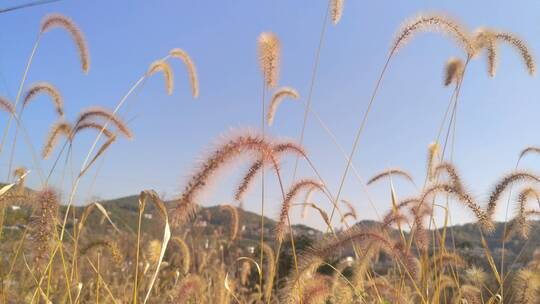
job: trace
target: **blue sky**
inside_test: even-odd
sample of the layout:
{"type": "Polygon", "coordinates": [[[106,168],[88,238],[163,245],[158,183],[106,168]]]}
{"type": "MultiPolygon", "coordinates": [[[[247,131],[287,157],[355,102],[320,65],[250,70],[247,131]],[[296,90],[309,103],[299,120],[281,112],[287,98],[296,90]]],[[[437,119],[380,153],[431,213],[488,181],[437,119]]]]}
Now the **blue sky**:
{"type": "MultiPolygon", "coordinates": [[[[152,62],[176,46],[185,49],[196,63],[200,82],[200,99],[192,100],[185,68],[178,62],[174,62],[175,90],[172,96],[166,96],[162,76],[153,77],[139,89],[121,114],[135,133],[134,141],[119,140],[107,153],[94,184],[91,173],[83,182],[77,197],[80,204],[93,196],[108,198],[131,194],[151,188],[170,197],[179,192],[201,154],[214,139],[231,128],[260,127],[261,78],[256,55],[256,38],[262,31],[272,31],[281,38],[282,58],[280,84],[296,88],[301,96],[300,102],[283,102],[269,134],[298,139],[319,37],[327,1],[246,1],[100,1],[66,1],[0,15],[0,94],[14,98],[42,18],[48,13],[59,12],[72,18],[84,32],[90,48],[91,66],[89,76],[81,73],[75,47],[64,32],[53,31],[44,36],[28,76],[28,85],[36,81],[49,81],[60,89],[64,97],[67,118],[73,120],[81,109],[95,104],[112,108],[152,62]]],[[[397,29],[404,20],[423,12],[441,12],[453,16],[472,29],[483,26],[514,32],[527,41],[534,54],[540,47],[540,3],[535,1],[366,1],[347,0],[340,24],[328,26],[321,54],[319,70],[313,96],[313,107],[335,134],[342,145],[349,151],[358,125],[397,29]]],[[[452,90],[442,86],[442,67],[450,56],[465,56],[450,40],[435,34],[424,34],[417,37],[393,58],[353,161],[365,179],[390,166],[398,166],[411,172],[421,185],[423,181],[427,145],[434,139],[452,90]]],[[[513,169],[520,149],[540,143],[540,87],[537,79],[527,74],[517,53],[507,47],[501,47],[498,74],[493,80],[487,76],[485,59],[474,60],[469,66],[461,94],[454,159],[470,189],[483,202],[492,186],[503,174],[513,169]]],[[[332,190],[336,192],[345,164],[345,159],[314,119],[310,117],[305,139],[305,148],[332,190]]],[[[55,116],[48,100],[40,98],[25,111],[24,124],[30,132],[33,145],[39,150],[55,116]]],[[[375,210],[368,204],[366,193],[350,173],[341,196],[353,202],[361,218],[377,218],[375,210]]],[[[230,202],[238,175],[222,175],[214,190],[204,201],[205,206],[230,202]]],[[[387,182],[369,187],[369,194],[380,214],[390,207],[387,182]]],[[[73,164],[77,169],[93,138],[87,134],[76,141],[73,164]]],[[[277,216],[280,193],[270,179],[267,214],[277,216]]],[[[15,165],[32,166],[31,159],[23,140],[19,137],[15,165]]],[[[452,223],[462,223],[473,219],[461,206],[452,207],[452,223]]],[[[246,202],[246,209],[259,210],[259,189],[254,189],[246,202]]],[[[294,159],[285,159],[283,167],[286,185],[290,183],[294,159]]],[[[396,181],[399,197],[415,194],[409,185],[396,181]]],[[[540,170],[537,157],[532,156],[523,162],[524,167],[540,170]]],[[[7,175],[8,153],[0,155],[1,174],[7,175]]],[[[298,177],[314,177],[306,165],[302,162],[298,177]]],[[[313,212],[305,223],[321,228],[321,222],[313,212]]],[[[60,175],[55,173],[53,185],[60,188],[60,175]]],[[[34,173],[30,178],[30,185],[39,186],[34,173]]],[[[46,160],[42,166],[47,171],[52,163],[46,160]]],[[[321,205],[328,209],[328,203],[318,196],[321,205]]],[[[499,218],[504,216],[504,207],[500,207],[499,218]]]]}

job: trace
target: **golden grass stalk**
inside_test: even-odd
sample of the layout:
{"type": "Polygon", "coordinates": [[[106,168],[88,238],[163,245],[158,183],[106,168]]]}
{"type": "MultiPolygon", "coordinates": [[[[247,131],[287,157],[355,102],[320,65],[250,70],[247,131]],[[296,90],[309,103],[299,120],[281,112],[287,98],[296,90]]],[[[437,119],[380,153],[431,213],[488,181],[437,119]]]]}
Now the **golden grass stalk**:
{"type": "Polygon", "coordinates": [[[285,98],[288,97],[296,100],[296,99],[300,98],[298,93],[295,89],[287,87],[284,87],[277,90],[276,91],[272,96],[269,108],[267,115],[267,122],[270,127],[273,123],[274,118],[278,107],[285,98]]]}
{"type": "Polygon", "coordinates": [[[84,37],[82,33],[76,24],[72,20],[67,17],[60,14],[52,14],[45,17],[41,25],[41,35],[55,28],[61,28],[65,30],[69,33],[76,45],[78,50],[82,69],[84,73],[88,73],[90,67],[90,63],[88,47],[84,37]]]}
{"type": "Polygon", "coordinates": [[[92,122],[94,118],[101,118],[108,122],[110,121],[125,137],[129,139],[134,138],[132,133],[125,122],[114,114],[108,110],[101,107],[93,107],[85,110],[80,113],[78,119],[76,120],[75,127],[76,129],[81,124],[85,123],[92,122]]]}
{"type": "Polygon", "coordinates": [[[372,177],[367,183],[367,185],[370,185],[383,178],[393,176],[391,177],[397,176],[402,177],[414,184],[414,181],[410,174],[403,170],[398,168],[390,168],[372,177]]]}
{"type": "Polygon", "coordinates": [[[174,87],[173,74],[172,70],[169,64],[164,60],[157,60],[151,64],[147,72],[148,77],[158,72],[162,72],[164,76],[167,93],[170,96],[173,92],[174,87]]]}
{"type": "Polygon", "coordinates": [[[190,56],[183,50],[179,48],[175,48],[170,51],[170,56],[172,57],[181,59],[187,67],[192,91],[192,96],[196,99],[199,95],[199,85],[197,73],[195,65],[190,56]]]}
{"type": "Polygon", "coordinates": [[[59,91],[56,87],[49,83],[45,82],[41,82],[33,84],[29,89],[24,97],[22,107],[26,107],[30,101],[40,94],[45,94],[49,96],[54,103],[55,109],[59,116],[63,117],[64,113],[63,106],[63,99],[59,91]]]}
{"type": "Polygon", "coordinates": [[[259,63],[263,76],[265,83],[268,87],[273,87],[277,85],[279,76],[280,62],[280,48],[281,48],[279,39],[274,33],[268,32],[264,32],[259,35],[258,42],[258,49],[259,63]]]}
{"type": "Polygon", "coordinates": [[[224,206],[220,206],[220,211],[224,212],[224,211],[229,213],[230,217],[230,232],[231,236],[230,237],[231,241],[233,241],[237,238],[239,226],[239,217],[238,212],[236,208],[230,205],[222,205],[224,206]]]}
{"type": "Polygon", "coordinates": [[[461,80],[461,78],[463,74],[464,68],[464,64],[462,60],[458,58],[454,57],[451,57],[446,63],[444,73],[444,86],[448,86],[453,83],[457,85],[461,80]]]}
{"type": "Polygon", "coordinates": [[[292,202],[302,190],[313,188],[316,188],[320,191],[325,191],[321,183],[317,181],[309,179],[304,179],[296,182],[291,186],[284,199],[281,206],[279,218],[276,225],[275,230],[275,238],[278,243],[282,242],[286,232],[286,228],[287,220],[290,209],[292,202]]]}
{"type": "Polygon", "coordinates": [[[341,19],[343,12],[344,4],[344,0],[331,0],[330,6],[332,21],[334,25],[337,25],[341,19]]]}
{"type": "Polygon", "coordinates": [[[48,158],[58,142],[59,136],[63,135],[69,140],[71,140],[72,133],[72,129],[71,125],[67,122],[63,121],[59,121],[52,125],[51,130],[50,130],[42,150],[42,156],[44,159],[48,158]]]}
{"type": "Polygon", "coordinates": [[[454,39],[459,46],[463,48],[466,53],[471,57],[476,53],[476,49],[468,31],[456,21],[448,17],[440,15],[420,15],[410,20],[406,21],[397,35],[392,46],[392,53],[397,51],[411,40],[417,33],[426,32],[439,32],[449,36],[454,39]]]}

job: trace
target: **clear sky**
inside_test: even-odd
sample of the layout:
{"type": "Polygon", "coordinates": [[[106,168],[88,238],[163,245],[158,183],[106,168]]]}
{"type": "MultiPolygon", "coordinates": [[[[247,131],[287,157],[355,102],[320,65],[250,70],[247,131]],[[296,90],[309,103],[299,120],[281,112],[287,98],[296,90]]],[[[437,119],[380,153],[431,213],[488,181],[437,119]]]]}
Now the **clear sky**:
{"type": "MultiPolygon", "coordinates": [[[[223,1],[111,1],[67,1],[0,14],[0,93],[13,99],[43,18],[48,13],[59,12],[72,18],[84,32],[90,48],[91,66],[89,75],[82,74],[74,46],[63,31],[53,31],[43,37],[28,76],[28,85],[36,81],[49,81],[60,89],[64,97],[67,118],[73,120],[81,109],[94,105],[112,108],[154,60],[176,47],[185,49],[196,63],[200,84],[200,99],[192,100],[184,65],[174,62],[175,90],[172,96],[166,96],[162,76],[153,77],[138,90],[122,113],[135,134],[134,141],[119,140],[107,153],[93,187],[93,171],[84,180],[77,197],[80,204],[92,196],[107,198],[133,194],[150,187],[170,198],[181,190],[195,163],[213,140],[231,128],[260,127],[261,78],[256,56],[256,38],[262,31],[272,31],[282,39],[281,85],[296,87],[301,96],[300,102],[285,101],[280,107],[270,133],[276,136],[298,139],[317,46],[327,3],[323,0],[223,1]]],[[[397,29],[404,20],[422,12],[440,12],[453,16],[472,29],[483,26],[514,32],[525,40],[533,51],[540,49],[540,1],[370,1],[346,0],[342,21],[336,27],[329,24],[321,51],[320,64],[313,96],[313,107],[335,134],[339,142],[349,151],[358,125],[397,29]]],[[[393,58],[353,161],[365,180],[388,166],[398,166],[411,172],[419,184],[423,183],[427,145],[434,139],[452,90],[442,86],[442,67],[450,56],[465,56],[450,39],[434,34],[424,34],[417,37],[393,58]]],[[[498,74],[491,80],[487,75],[484,56],[470,64],[461,93],[454,160],[470,189],[482,202],[502,174],[513,170],[520,149],[540,143],[540,87],[537,79],[528,75],[517,53],[508,47],[501,47],[498,74]]],[[[332,191],[336,191],[346,163],[343,156],[315,120],[310,116],[306,133],[305,148],[332,191]]],[[[43,97],[28,107],[23,119],[34,145],[39,151],[55,115],[50,103],[43,97]]],[[[368,203],[366,194],[353,175],[349,174],[342,197],[354,203],[361,218],[377,219],[376,211],[368,203]]],[[[225,174],[204,201],[205,205],[231,202],[233,187],[239,176],[225,174]]],[[[390,207],[387,182],[370,186],[369,192],[379,214],[390,207]]],[[[84,135],[76,141],[73,164],[76,171],[94,135],[84,135]]],[[[268,208],[265,213],[277,216],[280,195],[273,179],[269,179],[268,208]]],[[[32,167],[27,147],[20,136],[14,164],[32,167]]],[[[452,223],[460,223],[473,220],[460,206],[452,208],[452,223]]],[[[246,202],[247,210],[260,210],[259,189],[254,189],[246,202]]],[[[414,194],[413,189],[405,183],[396,180],[397,193],[401,198],[414,194]]],[[[284,159],[283,170],[286,185],[290,184],[294,159],[284,159]]],[[[524,166],[540,172],[540,160],[533,156],[523,162],[524,166]]],[[[322,221],[312,212],[305,223],[322,228],[322,221]]],[[[8,152],[0,156],[1,174],[7,174],[8,152]]],[[[314,177],[305,163],[301,163],[298,177],[314,177]]],[[[53,184],[60,188],[61,174],[55,174],[53,184]]],[[[38,186],[36,175],[31,173],[29,185],[38,186]]],[[[321,205],[329,210],[329,203],[317,196],[321,205]]],[[[47,172],[53,162],[45,161],[42,165],[47,172]]],[[[505,217],[503,206],[498,217],[505,217]]],[[[300,222],[296,214],[292,221],[300,222]]]]}

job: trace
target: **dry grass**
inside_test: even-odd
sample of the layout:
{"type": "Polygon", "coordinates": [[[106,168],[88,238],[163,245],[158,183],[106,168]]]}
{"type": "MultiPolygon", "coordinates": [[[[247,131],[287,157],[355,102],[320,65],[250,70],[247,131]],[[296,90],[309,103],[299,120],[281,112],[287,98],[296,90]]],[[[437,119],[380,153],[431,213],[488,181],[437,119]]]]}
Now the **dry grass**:
{"type": "MultiPolygon", "coordinates": [[[[299,99],[299,92],[289,87],[274,88],[269,104],[263,101],[262,132],[243,129],[227,133],[204,154],[186,179],[181,192],[171,202],[166,202],[153,190],[140,191],[138,205],[120,206],[96,202],[84,207],[75,207],[80,180],[88,178],[88,169],[117,143],[117,134],[129,139],[134,135],[117,113],[146,79],[157,73],[163,73],[167,94],[172,95],[174,87],[171,58],[181,59],[187,70],[193,98],[199,97],[199,81],[194,60],[182,49],[174,48],[164,57],[156,60],[111,111],[101,107],[93,107],[82,111],[74,121],[65,119],[64,103],[59,90],[47,81],[34,84],[22,95],[27,73],[39,43],[34,44],[15,102],[0,97],[0,109],[16,120],[16,131],[25,129],[21,111],[42,93],[50,99],[60,119],[53,123],[43,145],[42,156],[45,160],[56,151],[60,138],[65,137],[65,144],[58,154],[48,176],[56,170],[71,184],[70,192],[63,194],[53,190],[55,182],[48,178],[34,191],[25,187],[27,174],[42,175],[40,158],[6,172],[16,180],[0,187],[1,260],[0,265],[0,303],[241,303],[367,304],[384,303],[538,303],[540,299],[540,250],[536,250],[526,262],[521,253],[505,263],[505,244],[532,237],[533,220],[540,215],[539,175],[518,168],[499,179],[485,200],[477,199],[467,187],[448,151],[450,143],[439,144],[440,137],[430,145],[426,155],[417,157],[424,168],[425,183],[416,185],[412,175],[402,169],[390,168],[375,175],[365,183],[359,178],[362,188],[388,180],[390,188],[389,208],[378,223],[356,224],[366,213],[364,202],[353,197],[351,202],[340,197],[361,134],[385,73],[394,54],[421,32],[437,32],[450,37],[465,51],[466,59],[450,58],[444,68],[444,86],[456,85],[449,108],[454,105],[446,137],[455,138],[457,102],[468,64],[485,50],[488,74],[493,77],[497,71],[499,43],[507,44],[520,55],[529,74],[534,75],[536,68],[533,53],[524,41],[513,34],[483,27],[471,33],[457,21],[443,15],[421,15],[406,22],[397,33],[359,128],[339,188],[326,181],[302,145],[290,140],[277,140],[265,132],[265,121],[271,126],[281,102],[286,98],[299,99]],[[253,215],[229,204],[199,212],[207,203],[206,194],[223,183],[218,177],[225,172],[241,176],[232,198],[237,202],[250,201],[248,193],[258,177],[271,175],[278,188],[260,188],[263,213],[265,198],[273,198],[277,203],[265,206],[278,215],[265,226],[263,214],[253,223],[253,215]],[[458,204],[472,215],[477,243],[475,248],[461,248],[449,223],[451,204],[458,204]],[[498,232],[494,216],[506,194],[515,201],[515,211],[496,246],[485,239],[498,232]],[[78,133],[89,130],[98,134],[79,171],[74,171],[72,163],[80,159],[76,153],[80,139],[74,140],[78,133]],[[305,219],[310,209],[326,231],[306,233],[291,214],[292,206],[302,206],[301,218],[305,219]],[[314,177],[296,178],[296,166],[292,173],[282,163],[286,156],[294,156],[309,167],[314,177]],[[394,182],[397,178],[413,185],[417,193],[410,198],[398,199],[394,182]],[[435,215],[437,209],[444,210],[443,227],[435,215]],[[471,258],[470,254],[479,252],[482,258],[471,258]]],[[[276,34],[266,32],[257,37],[258,57],[265,94],[279,83],[281,44],[276,34]]],[[[57,27],[67,31],[77,46],[83,71],[89,72],[89,52],[81,30],[67,17],[55,14],[44,18],[38,37],[57,27]]],[[[343,16],[344,0],[330,0],[325,21],[337,25],[343,16]]],[[[519,159],[540,151],[539,147],[529,146],[519,154],[519,159]]],[[[308,95],[306,115],[310,113],[313,82],[308,95]]],[[[319,47],[313,75],[315,80],[319,57],[319,47]]],[[[93,182],[100,177],[97,168],[93,182]]]]}

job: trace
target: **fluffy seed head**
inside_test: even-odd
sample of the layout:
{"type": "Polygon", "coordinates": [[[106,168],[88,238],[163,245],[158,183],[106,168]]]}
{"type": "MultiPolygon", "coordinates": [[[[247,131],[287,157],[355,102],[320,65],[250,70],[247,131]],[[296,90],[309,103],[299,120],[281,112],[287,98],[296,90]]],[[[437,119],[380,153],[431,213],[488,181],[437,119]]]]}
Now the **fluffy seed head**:
{"type": "Polygon", "coordinates": [[[146,249],[146,253],[148,260],[152,265],[157,263],[158,262],[161,250],[161,241],[154,239],[149,242],[146,249]]]}
{"type": "Polygon", "coordinates": [[[267,115],[267,122],[270,127],[273,123],[274,117],[278,107],[284,99],[284,98],[288,97],[296,100],[300,97],[299,96],[298,92],[292,88],[286,87],[284,87],[279,89],[273,94],[267,115]]]}
{"type": "Polygon", "coordinates": [[[529,146],[521,151],[519,156],[519,160],[520,160],[526,155],[531,153],[535,153],[540,154],[540,147],[529,146]]]}
{"type": "Polygon", "coordinates": [[[392,257],[394,261],[404,266],[407,272],[412,278],[416,278],[418,273],[418,262],[403,245],[399,241],[395,241],[385,234],[378,230],[373,229],[367,230],[357,226],[327,237],[318,242],[305,252],[299,259],[299,276],[292,275],[288,278],[282,291],[280,303],[298,303],[295,300],[297,295],[296,290],[301,286],[305,286],[306,283],[316,275],[315,273],[319,266],[323,264],[325,260],[332,257],[343,247],[354,243],[364,252],[371,246],[375,246],[380,250],[392,257]]]}
{"type": "Polygon", "coordinates": [[[190,80],[192,92],[192,97],[197,98],[199,94],[199,85],[197,73],[195,65],[190,56],[183,50],[179,48],[175,48],[170,51],[170,56],[181,59],[187,67],[190,80]]]}
{"type": "Polygon", "coordinates": [[[412,178],[410,174],[401,169],[397,168],[390,168],[376,175],[370,179],[367,183],[367,185],[369,185],[385,177],[393,176],[399,176],[404,178],[414,184],[413,178],[412,178]]]}
{"type": "Polygon", "coordinates": [[[513,282],[516,293],[513,300],[514,302],[519,304],[536,303],[538,302],[538,290],[540,287],[540,278],[536,272],[530,269],[525,268],[519,270],[517,274],[516,280],[513,282]]]}
{"type": "Polygon", "coordinates": [[[460,176],[455,167],[450,163],[444,162],[446,163],[442,163],[435,168],[434,173],[437,176],[445,172],[448,177],[448,181],[451,186],[455,188],[459,191],[464,191],[464,186],[460,176]]]}
{"type": "Polygon", "coordinates": [[[445,16],[439,15],[420,15],[404,23],[397,35],[392,46],[392,52],[396,52],[409,41],[414,37],[414,35],[420,32],[438,32],[450,36],[456,41],[458,45],[462,47],[468,55],[472,57],[475,53],[475,47],[467,30],[462,27],[459,23],[445,16]]]}
{"type": "Polygon", "coordinates": [[[59,136],[64,135],[70,141],[72,137],[72,128],[70,124],[64,121],[60,121],[53,124],[46,140],[44,146],[42,150],[42,156],[44,159],[48,158],[50,154],[55,147],[58,142],[59,136]]]}
{"type": "Polygon", "coordinates": [[[343,12],[344,4],[344,0],[331,0],[330,6],[332,21],[334,24],[334,25],[338,24],[342,16],[343,12]]]}
{"type": "Polygon", "coordinates": [[[239,217],[238,212],[236,208],[230,205],[222,205],[224,206],[220,206],[220,211],[224,212],[228,212],[230,216],[230,225],[231,241],[235,240],[238,234],[239,222],[239,217]]]}
{"type": "Polygon", "coordinates": [[[54,230],[56,228],[59,205],[58,197],[55,191],[48,189],[43,189],[37,195],[37,202],[38,206],[37,217],[32,222],[32,233],[36,248],[36,253],[35,257],[38,270],[43,262],[47,261],[51,248],[54,230]]]}
{"type": "Polygon", "coordinates": [[[529,222],[529,216],[535,214],[535,212],[531,212],[526,209],[527,202],[531,198],[535,198],[538,205],[540,205],[540,194],[535,188],[527,187],[519,193],[517,201],[517,209],[516,215],[514,219],[518,227],[516,227],[519,231],[522,238],[527,239],[529,236],[531,226],[529,222]]]}
{"type": "Polygon", "coordinates": [[[528,72],[530,75],[534,75],[536,70],[536,66],[534,58],[531,52],[525,42],[516,36],[510,33],[503,32],[499,32],[495,34],[497,40],[502,41],[507,43],[519,52],[524,62],[528,72]]]}
{"type": "Polygon", "coordinates": [[[182,261],[182,273],[185,274],[189,273],[190,268],[191,264],[191,253],[189,247],[186,242],[182,238],[178,237],[173,237],[172,239],[173,243],[178,245],[179,250],[182,261]]]}
{"type": "Polygon", "coordinates": [[[14,106],[7,98],[0,96],[0,110],[2,110],[8,113],[13,114],[15,113],[15,108],[14,106]]]}
{"type": "Polygon", "coordinates": [[[162,60],[158,60],[158,61],[153,62],[150,66],[148,70],[147,75],[150,76],[158,72],[162,72],[164,76],[167,93],[169,95],[171,95],[173,91],[174,86],[173,75],[172,70],[170,66],[166,61],[162,60]]]}
{"type": "Polygon", "coordinates": [[[488,211],[484,211],[472,197],[471,195],[466,192],[463,188],[458,188],[452,185],[444,184],[437,184],[425,190],[420,199],[419,205],[422,206],[426,204],[427,198],[438,193],[445,193],[454,198],[458,201],[466,206],[475,216],[483,229],[487,232],[491,232],[494,228],[491,215],[488,211]]]}
{"type": "Polygon", "coordinates": [[[492,218],[495,212],[496,207],[501,195],[502,195],[509,186],[522,181],[540,182],[540,178],[532,173],[520,171],[516,171],[506,175],[496,184],[489,198],[486,212],[489,217],[492,218]]]}
{"type": "Polygon", "coordinates": [[[61,118],[64,114],[63,105],[63,100],[61,95],[59,91],[56,87],[49,83],[43,82],[39,83],[33,84],[27,92],[23,100],[23,108],[27,106],[30,101],[40,94],[45,94],[49,96],[52,100],[54,104],[56,111],[61,118]]]}
{"type": "Polygon", "coordinates": [[[249,261],[245,260],[244,260],[241,266],[240,276],[240,280],[242,285],[245,286],[247,285],[249,276],[251,273],[251,264],[249,261]]]}
{"type": "Polygon", "coordinates": [[[69,33],[76,45],[78,50],[81,63],[82,69],[84,73],[88,73],[90,65],[89,53],[86,41],[82,33],[72,20],[67,17],[60,14],[52,14],[45,17],[41,25],[41,35],[55,28],[61,28],[65,30],[69,33]]]}
{"type": "Polygon", "coordinates": [[[280,211],[279,219],[276,225],[275,232],[275,237],[278,242],[282,242],[285,234],[287,221],[290,208],[292,202],[296,197],[300,191],[308,189],[314,187],[320,191],[324,191],[322,184],[316,181],[309,179],[303,179],[293,184],[286,195],[282,203],[280,211]]]}
{"type": "Polygon", "coordinates": [[[343,217],[350,216],[355,220],[357,220],[357,214],[356,210],[352,204],[347,200],[343,199],[344,200],[341,200],[344,205],[346,205],[349,211],[343,217]]]}
{"type": "Polygon", "coordinates": [[[487,59],[488,73],[490,77],[494,77],[496,73],[497,62],[498,60],[497,39],[494,32],[485,28],[481,28],[476,30],[474,34],[474,42],[476,46],[477,52],[479,52],[483,49],[485,49],[487,54],[487,59]]]}
{"type": "Polygon", "coordinates": [[[277,85],[279,76],[280,60],[280,42],[278,38],[274,33],[268,32],[264,32],[259,35],[258,42],[258,48],[259,64],[262,71],[263,77],[265,82],[268,87],[273,87],[277,85]]]}
{"type": "Polygon", "coordinates": [[[265,299],[269,299],[272,292],[273,285],[275,276],[275,254],[273,249],[267,243],[263,243],[263,253],[266,260],[266,265],[265,278],[264,289],[265,299]]]}
{"type": "Polygon", "coordinates": [[[83,122],[79,124],[73,129],[72,136],[72,138],[81,131],[88,129],[93,129],[99,132],[102,131],[105,136],[109,139],[113,139],[117,136],[114,133],[109,130],[103,125],[99,123],[93,122],[83,122]]]}
{"type": "Polygon", "coordinates": [[[458,58],[454,57],[451,57],[447,62],[445,66],[444,77],[444,86],[448,86],[453,83],[458,84],[463,74],[464,68],[464,64],[462,60],[458,58]]]}
{"type": "Polygon", "coordinates": [[[178,199],[176,207],[174,211],[174,223],[178,225],[191,218],[197,210],[197,201],[204,190],[207,189],[207,185],[212,181],[223,167],[239,158],[239,157],[254,154],[260,157],[262,154],[264,158],[271,154],[271,145],[259,135],[252,134],[248,132],[244,132],[237,136],[229,136],[225,138],[224,143],[218,144],[209,157],[202,161],[196,169],[194,174],[190,177],[182,193],[178,199]]]}
{"type": "Polygon", "coordinates": [[[194,274],[189,274],[183,278],[181,282],[177,285],[178,287],[174,299],[174,303],[183,304],[192,303],[191,300],[195,300],[194,303],[198,303],[203,293],[205,286],[205,282],[203,278],[198,275],[194,274]]]}
{"type": "Polygon", "coordinates": [[[94,118],[99,118],[103,119],[107,123],[112,123],[126,138],[131,139],[133,135],[125,122],[110,111],[106,109],[99,107],[93,107],[83,111],[80,113],[75,125],[75,128],[84,123],[92,122],[94,118]]]}
{"type": "Polygon", "coordinates": [[[428,179],[429,180],[431,181],[434,177],[433,171],[434,167],[434,165],[439,154],[440,147],[438,143],[436,142],[432,142],[428,147],[427,167],[427,171],[428,179]]]}
{"type": "Polygon", "coordinates": [[[249,168],[243,178],[236,190],[234,197],[236,201],[241,201],[251,186],[256,174],[260,172],[261,168],[269,164],[273,165],[274,169],[277,169],[276,165],[276,161],[286,154],[291,154],[295,155],[299,157],[306,157],[306,154],[302,147],[295,143],[286,141],[280,143],[274,144],[272,148],[272,156],[268,158],[264,161],[261,159],[256,160],[249,168]]]}

